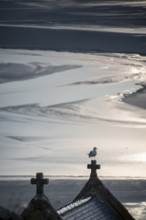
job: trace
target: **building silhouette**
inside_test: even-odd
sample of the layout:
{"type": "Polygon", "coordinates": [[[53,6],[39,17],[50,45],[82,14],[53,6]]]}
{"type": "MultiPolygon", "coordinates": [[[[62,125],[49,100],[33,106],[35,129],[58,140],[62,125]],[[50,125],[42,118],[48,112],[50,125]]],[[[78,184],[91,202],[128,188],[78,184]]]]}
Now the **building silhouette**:
{"type": "Polygon", "coordinates": [[[91,160],[91,165],[90,163],[86,168],[91,169],[91,173],[89,179],[83,188],[72,202],[61,208],[57,210],[54,209],[49,200],[44,193],[44,184],[48,184],[48,179],[44,179],[42,173],[37,173],[36,178],[32,178],[31,181],[32,184],[36,184],[36,194],[29,203],[27,208],[23,211],[21,215],[21,219],[28,220],[74,220],[131,220],[135,220],[130,214],[126,208],[115,198],[113,194],[109,191],[98,177],[97,173],[97,169],[100,169],[100,165],[96,164],[96,160],[91,160]]]}

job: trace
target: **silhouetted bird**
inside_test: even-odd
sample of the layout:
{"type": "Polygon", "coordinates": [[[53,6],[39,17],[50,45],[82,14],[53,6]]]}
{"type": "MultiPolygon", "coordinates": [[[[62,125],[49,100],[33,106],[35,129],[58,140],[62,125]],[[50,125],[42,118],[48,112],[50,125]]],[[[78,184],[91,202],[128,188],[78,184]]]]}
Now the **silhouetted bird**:
{"type": "Polygon", "coordinates": [[[97,149],[95,146],[92,151],[89,152],[88,156],[90,157],[94,157],[94,159],[97,154],[96,148],[97,149]]]}

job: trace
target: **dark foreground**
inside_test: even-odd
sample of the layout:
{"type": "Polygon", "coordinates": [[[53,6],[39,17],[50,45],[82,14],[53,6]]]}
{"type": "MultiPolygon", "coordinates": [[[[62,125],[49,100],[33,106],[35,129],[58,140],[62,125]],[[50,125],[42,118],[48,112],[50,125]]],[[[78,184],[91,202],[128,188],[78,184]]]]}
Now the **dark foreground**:
{"type": "MultiPolygon", "coordinates": [[[[142,220],[146,218],[146,210],[144,206],[146,195],[146,180],[139,180],[141,179],[135,180],[126,179],[122,180],[103,180],[103,182],[107,187],[126,207],[133,216],[136,215],[135,218],[139,220],[142,220]]],[[[21,213],[23,209],[27,206],[29,202],[35,194],[35,186],[31,185],[29,181],[17,181],[11,180],[13,181],[0,181],[0,205],[18,213],[21,213]]],[[[48,186],[45,186],[45,193],[54,207],[57,209],[71,202],[81,190],[83,186],[86,182],[86,180],[70,179],[69,180],[65,179],[59,179],[55,180],[51,179],[48,186]]]]}

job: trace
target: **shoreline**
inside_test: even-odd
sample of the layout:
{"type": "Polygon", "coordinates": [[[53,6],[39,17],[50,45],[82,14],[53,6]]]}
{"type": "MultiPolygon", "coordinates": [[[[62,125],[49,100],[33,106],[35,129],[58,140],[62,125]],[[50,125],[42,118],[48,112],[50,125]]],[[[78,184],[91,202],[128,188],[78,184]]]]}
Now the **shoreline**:
{"type": "MultiPolygon", "coordinates": [[[[52,181],[56,181],[54,180],[58,181],[60,180],[64,181],[66,180],[73,181],[71,180],[75,181],[74,180],[80,181],[84,181],[89,179],[89,176],[67,176],[57,175],[59,176],[55,175],[54,176],[50,175],[44,175],[45,177],[50,179],[52,181]]],[[[22,175],[0,175],[0,182],[9,181],[28,181],[36,175],[24,175],[26,176],[22,175]]],[[[102,180],[108,180],[106,181],[115,180],[146,180],[146,176],[100,176],[98,177],[102,180]]]]}
{"type": "MultiPolygon", "coordinates": [[[[133,106],[138,107],[144,110],[146,110],[146,102],[145,104],[146,96],[146,82],[142,81],[144,82],[134,83],[143,87],[137,90],[132,93],[124,94],[123,92],[123,98],[120,100],[124,103],[126,103],[133,106]]],[[[35,51],[39,50],[38,48],[34,48],[30,50],[31,49],[25,48],[24,49],[21,45],[20,48],[18,48],[14,47],[14,49],[10,47],[6,48],[0,48],[2,50],[26,50],[35,51]]],[[[100,51],[85,51],[87,52],[80,50],[82,51],[75,51],[78,53],[86,53],[94,55],[102,53],[104,54],[104,52],[100,51]]],[[[50,51],[69,53],[76,53],[70,50],[66,50],[66,51],[60,48],[60,50],[59,51],[44,49],[40,49],[40,51],[50,51]]],[[[106,54],[111,53],[116,54],[120,53],[119,51],[117,52],[111,51],[113,52],[107,52],[107,51],[105,52],[106,54]]],[[[139,54],[137,55],[146,56],[146,53],[145,55],[139,54]]],[[[125,54],[131,54],[127,52],[126,52],[125,54]]],[[[1,41],[0,44],[1,46],[1,41]]],[[[136,55],[136,50],[135,53],[136,55]]],[[[1,35],[0,37],[1,39],[1,35]]],[[[15,43],[17,43],[16,41],[15,43]]]]}
{"type": "Polygon", "coordinates": [[[137,91],[127,95],[126,94],[122,100],[123,102],[128,104],[131,105],[138,107],[142,109],[146,110],[146,101],[145,103],[146,97],[146,84],[141,83],[140,85],[143,87],[137,90],[137,91]]]}

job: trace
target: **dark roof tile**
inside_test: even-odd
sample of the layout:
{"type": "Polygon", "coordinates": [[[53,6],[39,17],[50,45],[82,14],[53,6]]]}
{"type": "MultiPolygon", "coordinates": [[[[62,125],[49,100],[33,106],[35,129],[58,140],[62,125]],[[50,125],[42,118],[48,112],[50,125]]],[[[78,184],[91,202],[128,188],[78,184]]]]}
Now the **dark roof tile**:
{"type": "Polygon", "coordinates": [[[78,200],[78,205],[77,207],[75,203],[73,203],[65,207],[66,211],[63,212],[63,209],[61,209],[57,211],[63,220],[76,220],[74,219],[83,220],[85,219],[88,220],[98,219],[103,220],[110,220],[108,219],[117,220],[118,218],[118,217],[115,212],[114,215],[111,211],[102,201],[95,197],[94,198],[90,197],[87,198],[79,201],[78,200]],[[69,207],[73,206],[72,207],[72,208],[69,207]]]}
{"type": "MultiPolygon", "coordinates": [[[[91,160],[91,165],[88,165],[88,168],[92,169],[91,170],[90,178],[89,179],[81,191],[74,200],[74,203],[77,199],[78,200],[91,196],[95,196],[98,201],[98,205],[99,207],[101,203],[103,203],[105,207],[105,213],[107,209],[110,210],[110,214],[111,212],[113,216],[117,216],[116,220],[134,220],[134,219],[126,209],[114,196],[104,185],[97,176],[96,169],[99,169],[100,167],[101,166],[97,165],[95,160],[91,160]]],[[[110,218],[108,219],[112,219],[114,218],[110,218]]]]}

